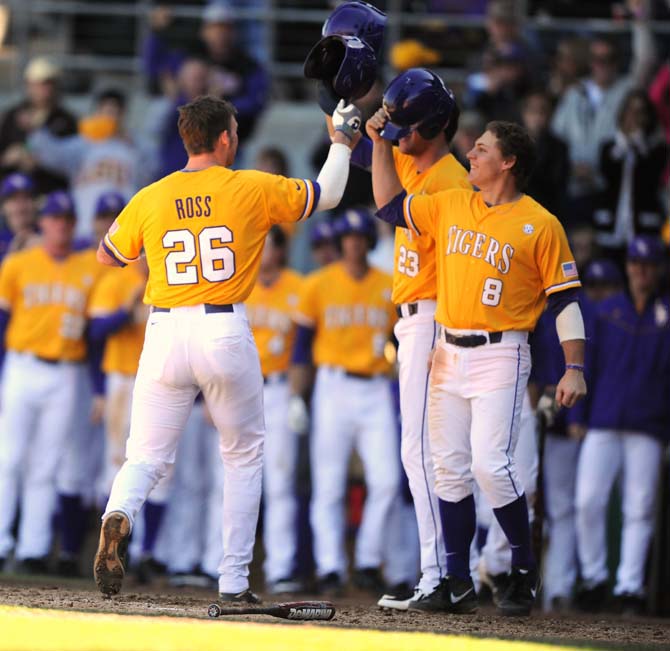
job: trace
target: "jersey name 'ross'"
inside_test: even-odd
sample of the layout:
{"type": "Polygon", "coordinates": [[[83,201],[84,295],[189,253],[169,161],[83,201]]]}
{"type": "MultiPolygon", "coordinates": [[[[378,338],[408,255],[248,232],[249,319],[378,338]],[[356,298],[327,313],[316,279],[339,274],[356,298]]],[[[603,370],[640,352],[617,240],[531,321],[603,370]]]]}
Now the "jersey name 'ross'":
{"type": "Polygon", "coordinates": [[[461,229],[454,225],[449,228],[447,249],[445,255],[458,254],[467,255],[484,260],[496,269],[502,274],[506,274],[510,271],[511,260],[514,254],[514,247],[508,243],[501,246],[500,242],[484,233],[461,229]]]}
{"type": "Polygon", "coordinates": [[[212,197],[209,195],[199,196],[201,195],[175,199],[175,203],[178,219],[188,219],[202,217],[211,217],[211,207],[212,197]]]}
{"type": "Polygon", "coordinates": [[[326,328],[334,328],[345,327],[353,325],[366,325],[377,328],[383,328],[387,326],[389,317],[386,309],[362,304],[355,304],[344,306],[329,306],[325,308],[324,324],[326,328]]]}

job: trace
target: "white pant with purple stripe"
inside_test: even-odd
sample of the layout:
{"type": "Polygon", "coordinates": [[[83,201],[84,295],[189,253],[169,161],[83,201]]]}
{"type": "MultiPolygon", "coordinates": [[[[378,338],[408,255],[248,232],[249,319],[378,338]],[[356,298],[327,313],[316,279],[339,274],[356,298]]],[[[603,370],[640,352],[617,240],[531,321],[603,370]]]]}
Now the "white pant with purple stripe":
{"type": "MultiPolygon", "coordinates": [[[[459,502],[473,493],[475,480],[492,508],[499,508],[512,502],[524,493],[524,487],[517,474],[514,459],[520,426],[522,405],[531,366],[527,332],[503,332],[501,341],[468,348],[446,343],[440,331],[431,369],[428,408],[430,439],[435,475],[435,492],[440,499],[452,502],[459,502]]],[[[449,330],[452,335],[480,334],[488,338],[486,333],[449,330]]]]}
{"type": "Polygon", "coordinates": [[[419,587],[426,592],[431,592],[446,573],[446,557],[437,498],[434,492],[434,477],[428,433],[427,412],[428,379],[430,354],[435,343],[436,327],[434,319],[435,301],[420,301],[418,313],[410,316],[404,316],[397,321],[394,331],[399,343],[398,352],[401,419],[402,423],[401,452],[403,466],[407,475],[416,513],[421,553],[421,577],[419,587]]]}

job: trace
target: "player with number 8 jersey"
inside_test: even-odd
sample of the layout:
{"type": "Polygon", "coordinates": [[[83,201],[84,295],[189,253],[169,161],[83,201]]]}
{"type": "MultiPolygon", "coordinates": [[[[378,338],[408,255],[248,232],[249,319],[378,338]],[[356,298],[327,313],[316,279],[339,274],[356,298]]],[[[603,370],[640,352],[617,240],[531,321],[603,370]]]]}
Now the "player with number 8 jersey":
{"type": "Polygon", "coordinates": [[[144,302],[152,305],[134,389],[126,461],[115,478],[103,520],[93,573],[101,592],[110,595],[119,592],[125,572],[125,551],[135,516],[156,484],[174,462],[177,444],[198,392],[202,393],[220,437],[220,448],[224,466],[223,527],[223,557],[219,570],[220,599],[255,603],[259,599],[249,591],[248,566],[251,561],[261,493],[264,442],[263,383],[258,355],[243,305],[256,280],[265,237],[274,223],[307,219],[313,211],[331,208],[339,203],[347,180],[351,138],[361,122],[355,108],[341,106],[333,113],[338,125],[327,159],[316,181],[286,178],[257,171],[231,171],[238,145],[236,111],[230,103],[213,97],[200,97],[179,109],[179,132],[189,156],[186,168],[149,185],[134,196],[107,233],[98,250],[98,261],[110,265],[131,263],[145,252],[149,273],[144,302]]]}

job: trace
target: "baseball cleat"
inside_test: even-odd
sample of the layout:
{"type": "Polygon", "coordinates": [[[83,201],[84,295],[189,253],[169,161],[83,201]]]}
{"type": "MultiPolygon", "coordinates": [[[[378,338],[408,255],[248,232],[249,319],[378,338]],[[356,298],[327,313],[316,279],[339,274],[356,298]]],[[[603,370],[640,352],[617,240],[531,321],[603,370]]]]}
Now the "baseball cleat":
{"type": "Polygon", "coordinates": [[[119,594],[125,573],[125,567],[127,548],[130,535],[130,522],[125,514],[116,511],[110,513],[104,518],[101,528],[99,545],[94,562],[94,575],[96,583],[102,593],[106,596],[119,594]]]}
{"type": "Polygon", "coordinates": [[[399,610],[407,610],[411,600],[418,590],[419,589],[413,589],[406,583],[401,583],[392,588],[378,600],[377,605],[381,608],[385,608],[399,610]]]}
{"type": "Polygon", "coordinates": [[[498,609],[501,614],[507,616],[529,616],[539,588],[540,582],[538,574],[535,569],[531,569],[513,568],[509,578],[509,584],[498,604],[498,609]]]}
{"type": "Polygon", "coordinates": [[[510,581],[510,575],[504,572],[499,574],[490,574],[484,570],[482,573],[480,565],[480,578],[482,585],[487,587],[491,591],[492,600],[495,606],[499,606],[503,596],[505,593],[510,581]]]}
{"type": "Polygon", "coordinates": [[[418,610],[426,612],[445,612],[453,614],[474,614],[478,608],[478,601],[474,585],[471,578],[463,579],[449,575],[443,578],[432,593],[419,595],[411,600],[408,607],[409,610],[418,610]]]}
{"type": "Polygon", "coordinates": [[[256,605],[261,603],[261,599],[249,589],[247,589],[239,593],[219,593],[219,597],[220,601],[238,604],[249,604],[256,605]]]}
{"type": "Polygon", "coordinates": [[[344,587],[340,575],[336,572],[330,572],[318,579],[317,584],[317,590],[319,594],[331,597],[341,597],[344,593],[344,587]]]}
{"type": "Polygon", "coordinates": [[[371,567],[366,568],[359,568],[354,571],[352,581],[355,587],[361,590],[375,594],[379,594],[380,592],[384,592],[386,587],[379,568],[371,567]]]}
{"type": "Polygon", "coordinates": [[[272,594],[276,595],[283,594],[295,594],[304,590],[303,583],[297,577],[285,577],[270,583],[268,591],[272,594]]]}

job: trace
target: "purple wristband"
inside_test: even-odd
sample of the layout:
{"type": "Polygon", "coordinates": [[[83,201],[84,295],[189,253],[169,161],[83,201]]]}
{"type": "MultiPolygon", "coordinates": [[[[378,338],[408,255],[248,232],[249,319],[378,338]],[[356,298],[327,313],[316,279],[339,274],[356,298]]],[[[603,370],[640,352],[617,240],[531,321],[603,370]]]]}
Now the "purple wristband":
{"type": "Polygon", "coordinates": [[[579,364],[566,364],[565,366],[566,370],[569,369],[577,370],[583,372],[584,372],[584,366],[579,364]]]}

